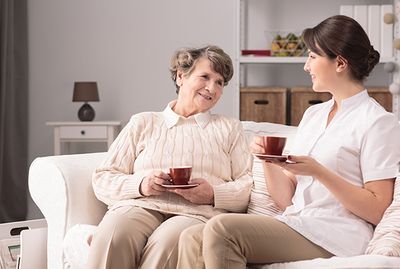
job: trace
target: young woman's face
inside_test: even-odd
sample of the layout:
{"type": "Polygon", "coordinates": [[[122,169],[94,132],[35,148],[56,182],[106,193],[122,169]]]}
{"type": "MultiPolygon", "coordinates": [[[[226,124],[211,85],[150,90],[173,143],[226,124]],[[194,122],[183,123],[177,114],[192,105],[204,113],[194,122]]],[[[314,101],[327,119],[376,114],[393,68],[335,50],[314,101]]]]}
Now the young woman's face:
{"type": "Polygon", "coordinates": [[[307,60],[304,66],[304,70],[310,74],[313,85],[312,87],[314,91],[319,92],[331,92],[331,91],[335,85],[335,81],[337,77],[336,70],[337,65],[336,64],[336,60],[329,59],[327,56],[322,56],[315,53],[316,52],[309,51],[307,60]]]}
{"type": "Polygon", "coordinates": [[[212,69],[211,62],[206,58],[200,58],[196,64],[191,74],[186,76],[178,71],[177,83],[180,87],[178,98],[178,102],[181,102],[184,106],[186,111],[189,111],[190,116],[201,112],[205,112],[212,108],[218,101],[223,91],[224,85],[224,81],[223,77],[212,69]]]}

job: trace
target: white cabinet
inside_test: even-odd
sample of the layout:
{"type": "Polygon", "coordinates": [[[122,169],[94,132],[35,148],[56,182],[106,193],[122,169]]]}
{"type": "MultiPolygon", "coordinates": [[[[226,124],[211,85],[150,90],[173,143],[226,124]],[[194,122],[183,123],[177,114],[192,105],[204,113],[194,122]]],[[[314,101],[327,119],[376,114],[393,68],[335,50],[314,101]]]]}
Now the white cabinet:
{"type": "Polygon", "coordinates": [[[80,126],[60,126],[60,139],[106,139],[107,137],[107,125],[99,126],[89,126],[84,125],[80,126]]]}
{"type": "Polygon", "coordinates": [[[118,133],[121,126],[121,122],[117,121],[92,121],[88,122],[47,122],[46,125],[54,127],[54,155],[61,155],[61,144],[66,143],[68,144],[72,142],[103,142],[107,143],[107,149],[108,149],[116,137],[118,133]]]}
{"type": "MultiPolygon", "coordinates": [[[[324,19],[340,13],[340,5],[373,5],[393,4],[397,17],[400,17],[399,0],[334,0],[330,1],[310,0],[236,0],[237,18],[237,48],[235,58],[235,67],[237,79],[236,89],[239,102],[237,111],[240,111],[240,89],[246,87],[305,87],[311,87],[311,81],[308,74],[302,69],[307,57],[281,57],[259,56],[241,56],[241,50],[269,50],[274,31],[301,33],[303,29],[315,26],[324,19]]],[[[366,82],[367,87],[389,86],[394,82],[400,85],[399,51],[395,51],[393,57],[381,57],[381,62],[374,70],[366,82]],[[384,63],[393,62],[397,65],[394,73],[389,73],[384,70],[384,63]]],[[[399,106],[398,101],[400,92],[393,95],[393,112],[399,117],[399,106]]],[[[396,19],[394,30],[394,37],[399,37],[399,26],[396,19]]]]}

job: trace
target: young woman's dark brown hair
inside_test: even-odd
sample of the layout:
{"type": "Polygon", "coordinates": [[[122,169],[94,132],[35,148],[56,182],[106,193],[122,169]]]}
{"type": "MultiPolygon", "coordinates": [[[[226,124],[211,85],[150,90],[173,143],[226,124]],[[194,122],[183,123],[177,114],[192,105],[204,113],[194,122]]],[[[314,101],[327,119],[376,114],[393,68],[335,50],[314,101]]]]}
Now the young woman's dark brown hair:
{"type": "Polygon", "coordinates": [[[302,35],[305,43],[309,50],[319,55],[325,55],[329,58],[333,59],[339,56],[347,60],[352,75],[356,80],[361,81],[365,79],[379,61],[380,53],[373,48],[367,35],[360,24],[352,18],[341,15],[336,15],[326,19],[313,28],[309,28],[304,30],[302,35]]]}

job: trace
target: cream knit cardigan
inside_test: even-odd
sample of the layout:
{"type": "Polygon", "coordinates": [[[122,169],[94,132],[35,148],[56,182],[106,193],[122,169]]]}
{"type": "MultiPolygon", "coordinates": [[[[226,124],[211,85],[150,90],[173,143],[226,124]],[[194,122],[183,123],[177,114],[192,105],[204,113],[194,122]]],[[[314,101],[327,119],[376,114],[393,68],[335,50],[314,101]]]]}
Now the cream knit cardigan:
{"type": "Polygon", "coordinates": [[[253,181],[251,175],[251,157],[241,123],[235,119],[224,116],[207,113],[201,113],[185,118],[176,114],[171,108],[175,101],[172,101],[163,112],[147,112],[133,115],[111,146],[105,159],[95,172],[92,179],[93,187],[97,198],[113,208],[125,205],[133,205],[168,213],[190,216],[204,220],[208,219],[217,214],[229,211],[234,212],[246,212],[253,181]],[[173,193],[167,192],[160,196],[143,197],[138,190],[142,179],[152,171],[157,169],[168,173],[168,167],[187,165],[193,165],[192,178],[204,178],[214,187],[214,205],[200,205],[194,204],[173,193]]]}

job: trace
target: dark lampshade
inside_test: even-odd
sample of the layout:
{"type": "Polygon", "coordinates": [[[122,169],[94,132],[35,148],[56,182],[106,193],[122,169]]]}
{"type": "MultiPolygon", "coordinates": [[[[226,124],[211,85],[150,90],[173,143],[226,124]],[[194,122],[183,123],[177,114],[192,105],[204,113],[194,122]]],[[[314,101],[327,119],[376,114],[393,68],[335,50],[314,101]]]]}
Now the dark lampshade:
{"type": "Polygon", "coordinates": [[[75,82],[74,85],[73,98],[72,102],[84,102],[95,101],[99,101],[99,96],[98,91],[97,82],[75,82]]]}
{"type": "Polygon", "coordinates": [[[98,91],[97,82],[75,82],[74,85],[73,98],[72,102],[85,102],[79,110],[78,113],[78,118],[82,121],[91,121],[95,118],[95,113],[94,109],[86,102],[93,101],[99,101],[99,96],[98,91]]]}

